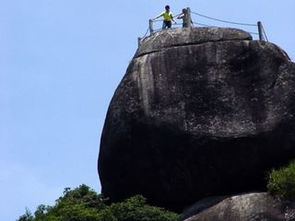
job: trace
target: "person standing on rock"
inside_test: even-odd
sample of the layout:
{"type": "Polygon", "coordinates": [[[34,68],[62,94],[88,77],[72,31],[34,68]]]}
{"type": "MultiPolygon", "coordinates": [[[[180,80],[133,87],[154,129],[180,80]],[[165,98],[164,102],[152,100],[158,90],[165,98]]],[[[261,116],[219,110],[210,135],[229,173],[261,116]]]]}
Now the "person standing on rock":
{"type": "Polygon", "coordinates": [[[193,22],[190,17],[188,13],[188,9],[184,8],[183,10],[182,8],[182,13],[176,18],[178,19],[182,19],[183,21],[183,27],[190,27],[189,21],[192,25],[193,23],[193,22]]]}
{"type": "Polygon", "coordinates": [[[162,29],[171,28],[172,26],[172,20],[175,24],[176,23],[174,19],[173,20],[173,15],[171,11],[170,10],[170,6],[168,5],[165,6],[165,11],[160,14],[160,15],[153,19],[154,20],[158,18],[162,17],[164,18],[163,23],[162,29]]]}

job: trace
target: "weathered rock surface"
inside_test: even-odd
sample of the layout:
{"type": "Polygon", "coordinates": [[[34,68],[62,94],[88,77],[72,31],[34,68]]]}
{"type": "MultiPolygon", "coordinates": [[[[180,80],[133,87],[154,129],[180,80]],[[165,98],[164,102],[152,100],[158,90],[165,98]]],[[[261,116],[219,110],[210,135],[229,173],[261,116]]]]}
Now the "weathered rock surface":
{"type": "Polygon", "coordinates": [[[183,210],[180,216],[180,220],[184,220],[194,216],[211,207],[228,198],[232,196],[230,195],[226,196],[212,196],[204,198],[191,205],[183,210]]]}
{"type": "Polygon", "coordinates": [[[263,190],[265,186],[265,174],[269,169],[286,163],[295,156],[294,116],[295,110],[295,64],[291,62],[285,52],[275,45],[264,41],[252,41],[250,35],[241,30],[221,28],[187,28],[159,32],[145,40],[128,67],[127,72],[117,89],[109,107],[102,135],[98,166],[102,187],[102,193],[114,200],[120,200],[131,195],[139,193],[145,195],[152,203],[172,209],[181,209],[204,197],[218,195],[224,195],[255,190],[263,190]]]}
{"type": "Polygon", "coordinates": [[[252,40],[252,37],[246,32],[242,31],[238,29],[232,29],[210,28],[194,28],[190,29],[177,29],[157,32],[155,33],[142,43],[135,55],[136,58],[145,54],[157,52],[166,48],[173,47],[204,43],[213,42],[232,40],[252,40]]]}
{"type": "Polygon", "coordinates": [[[187,219],[184,221],[295,221],[295,203],[287,201],[281,201],[274,198],[266,193],[251,193],[249,194],[239,195],[228,198],[209,208],[203,211],[198,214],[187,219]]]}

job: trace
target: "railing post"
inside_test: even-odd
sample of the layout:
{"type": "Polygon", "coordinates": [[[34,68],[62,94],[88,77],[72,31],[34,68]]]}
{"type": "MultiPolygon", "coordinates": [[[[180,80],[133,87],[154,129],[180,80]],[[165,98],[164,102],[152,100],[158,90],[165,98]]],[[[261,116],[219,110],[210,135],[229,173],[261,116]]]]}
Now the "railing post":
{"type": "Polygon", "coordinates": [[[259,20],[257,23],[259,36],[259,40],[264,40],[263,35],[262,28],[262,24],[259,20]]]}
{"type": "Polygon", "coordinates": [[[141,39],[142,38],[138,37],[138,47],[142,46],[141,45],[141,39]]]}
{"type": "Polygon", "coordinates": [[[186,11],[187,15],[185,15],[186,20],[185,23],[185,27],[191,27],[192,23],[191,25],[191,11],[189,7],[187,7],[187,13],[186,11]]]}
{"type": "Polygon", "coordinates": [[[149,19],[149,30],[151,35],[154,31],[153,28],[153,20],[151,19],[149,19]]]}

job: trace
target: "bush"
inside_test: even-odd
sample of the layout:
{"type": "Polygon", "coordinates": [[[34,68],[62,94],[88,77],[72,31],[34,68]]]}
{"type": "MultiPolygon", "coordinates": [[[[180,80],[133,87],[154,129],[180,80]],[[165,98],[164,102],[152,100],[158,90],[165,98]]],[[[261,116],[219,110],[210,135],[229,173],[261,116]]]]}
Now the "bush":
{"type": "Polygon", "coordinates": [[[293,161],[286,167],[281,168],[277,170],[273,170],[269,173],[268,177],[268,181],[267,188],[269,193],[278,197],[282,199],[294,199],[295,197],[295,161],[293,161]]]}
{"type": "Polygon", "coordinates": [[[147,206],[146,200],[143,196],[139,195],[132,197],[120,203],[116,203],[112,204],[109,208],[112,214],[116,217],[118,221],[177,221],[178,219],[178,215],[174,213],[166,211],[164,209],[148,205],[147,206]]]}
{"type": "Polygon", "coordinates": [[[118,203],[109,204],[108,200],[101,195],[98,194],[85,185],[82,185],[72,191],[70,188],[65,188],[63,196],[59,197],[54,206],[39,205],[33,216],[30,211],[27,210],[25,214],[20,217],[17,221],[176,221],[180,218],[177,214],[165,210],[161,208],[151,206],[146,203],[146,199],[140,195],[135,196],[118,203]]]}

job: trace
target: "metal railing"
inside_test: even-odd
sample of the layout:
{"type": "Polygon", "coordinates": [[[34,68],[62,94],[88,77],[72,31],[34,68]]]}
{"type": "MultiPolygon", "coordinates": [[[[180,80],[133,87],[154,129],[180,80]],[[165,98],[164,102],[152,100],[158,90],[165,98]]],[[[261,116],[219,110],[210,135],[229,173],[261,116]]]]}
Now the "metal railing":
{"type": "MultiPolygon", "coordinates": [[[[198,19],[192,18],[192,15],[198,16],[209,20],[213,20],[215,22],[219,22],[226,23],[232,25],[255,27],[257,28],[258,32],[252,31],[248,31],[247,29],[247,32],[253,35],[257,35],[261,41],[268,41],[268,37],[267,36],[264,28],[261,21],[258,21],[257,24],[247,23],[235,22],[212,17],[198,13],[193,11],[188,7],[184,12],[178,15],[174,16],[175,17],[182,16],[183,22],[184,23],[178,23],[174,24],[174,26],[178,26],[182,25],[184,28],[193,26],[194,25],[205,27],[218,27],[215,25],[211,25],[197,22],[193,21],[198,19]]],[[[162,20],[149,19],[149,22],[148,27],[143,37],[139,37],[138,40],[138,45],[140,45],[142,40],[146,38],[149,34],[151,35],[156,32],[163,29],[164,28],[159,28],[155,29],[154,26],[155,22],[156,23],[164,21],[162,20]]]]}

